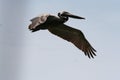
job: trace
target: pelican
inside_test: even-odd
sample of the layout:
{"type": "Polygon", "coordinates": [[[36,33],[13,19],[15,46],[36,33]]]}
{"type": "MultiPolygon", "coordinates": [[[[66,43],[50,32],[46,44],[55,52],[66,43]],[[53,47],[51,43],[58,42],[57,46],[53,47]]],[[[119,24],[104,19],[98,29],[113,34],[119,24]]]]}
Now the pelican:
{"type": "Polygon", "coordinates": [[[76,47],[84,52],[84,54],[90,58],[95,58],[93,57],[97,55],[95,53],[96,51],[91,45],[85,37],[83,33],[82,34],[81,30],[76,29],[69,26],[65,24],[64,23],[68,21],[69,17],[71,18],[80,19],[86,19],[83,17],[77,16],[65,11],[61,12],[59,12],[58,15],[58,17],[53,15],[48,14],[44,14],[40,16],[38,16],[32,19],[31,20],[32,23],[30,24],[28,28],[33,32],[35,32],[39,30],[47,30],[53,34],[58,36],[74,44],[76,47]]]}

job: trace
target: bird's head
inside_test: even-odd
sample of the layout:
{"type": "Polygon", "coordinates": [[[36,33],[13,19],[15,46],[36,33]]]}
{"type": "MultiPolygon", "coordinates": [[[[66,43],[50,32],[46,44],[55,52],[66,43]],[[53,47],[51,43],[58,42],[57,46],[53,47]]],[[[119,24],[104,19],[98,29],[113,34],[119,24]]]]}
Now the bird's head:
{"type": "Polygon", "coordinates": [[[58,15],[58,16],[69,17],[77,19],[86,19],[83,17],[79,17],[81,16],[74,15],[68,12],[64,11],[63,12],[59,12],[58,15]]]}
{"type": "Polygon", "coordinates": [[[45,29],[47,28],[45,27],[39,26],[46,22],[47,18],[48,18],[49,14],[42,14],[44,15],[40,15],[30,20],[32,22],[29,26],[28,28],[33,32],[35,32],[39,30],[44,28],[45,29]]]}

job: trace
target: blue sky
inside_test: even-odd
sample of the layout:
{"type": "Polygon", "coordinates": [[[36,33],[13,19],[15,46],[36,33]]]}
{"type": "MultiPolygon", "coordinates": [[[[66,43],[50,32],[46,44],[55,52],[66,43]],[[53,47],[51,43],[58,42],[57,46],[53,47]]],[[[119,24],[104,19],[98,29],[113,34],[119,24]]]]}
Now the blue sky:
{"type": "Polygon", "coordinates": [[[63,0],[18,0],[20,1],[14,0],[0,0],[0,37],[1,35],[0,42],[0,68],[1,80],[119,80],[120,78],[119,73],[120,75],[120,57],[119,59],[120,53],[120,36],[119,38],[120,30],[120,9],[119,11],[120,5],[120,1],[118,0],[81,0],[77,1],[63,0]],[[88,59],[88,57],[84,56],[83,52],[78,49],[72,44],[54,35],[53,35],[49,32],[47,30],[43,31],[42,30],[34,33],[32,33],[28,30],[28,26],[31,22],[29,20],[34,17],[40,14],[45,13],[49,13],[55,15],[61,11],[67,11],[86,18],[86,20],[80,20],[70,19],[66,24],[78,29],[82,30],[88,40],[93,46],[97,51],[95,59],[88,59]]]}

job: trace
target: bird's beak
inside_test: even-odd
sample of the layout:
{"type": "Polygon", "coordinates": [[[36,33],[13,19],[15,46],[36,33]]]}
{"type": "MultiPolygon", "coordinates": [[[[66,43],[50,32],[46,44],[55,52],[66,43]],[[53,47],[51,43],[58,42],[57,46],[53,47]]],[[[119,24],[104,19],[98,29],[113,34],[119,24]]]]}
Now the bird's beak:
{"type": "Polygon", "coordinates": [[[63,16],[67,16],[73,18],[80,19],[84,19],[86,18],[75,15],[72,14],[67,12],[67,13],[61,15],[63,16]]]}

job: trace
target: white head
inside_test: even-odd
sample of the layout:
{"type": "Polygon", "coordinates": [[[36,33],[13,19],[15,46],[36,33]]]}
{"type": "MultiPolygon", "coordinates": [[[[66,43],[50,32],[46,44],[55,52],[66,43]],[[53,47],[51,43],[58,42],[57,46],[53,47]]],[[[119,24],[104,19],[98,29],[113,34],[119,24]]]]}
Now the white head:
{"type": "Polygon", "coordinates": [[[32,23],[30,27],[30,29],[35,29],[37,26],[42,24],[45,23],[45,22],[50,14],[44,14],[40,15],[30,20],[32,23]]]}

